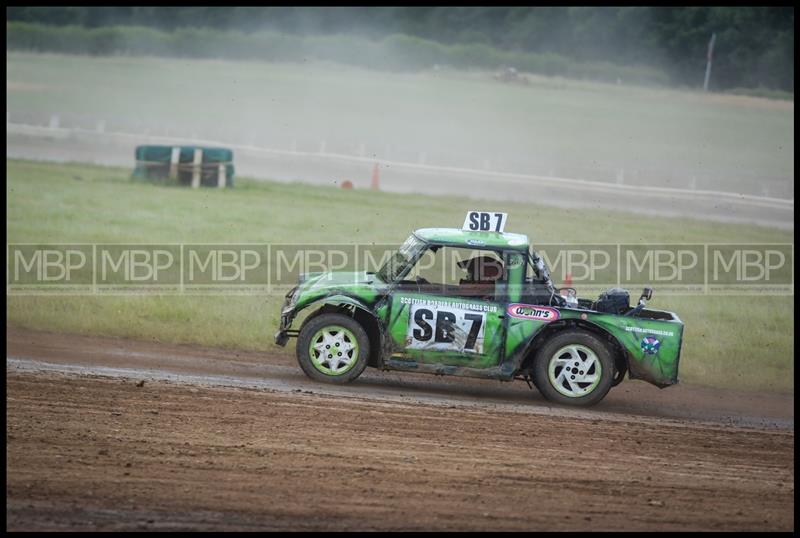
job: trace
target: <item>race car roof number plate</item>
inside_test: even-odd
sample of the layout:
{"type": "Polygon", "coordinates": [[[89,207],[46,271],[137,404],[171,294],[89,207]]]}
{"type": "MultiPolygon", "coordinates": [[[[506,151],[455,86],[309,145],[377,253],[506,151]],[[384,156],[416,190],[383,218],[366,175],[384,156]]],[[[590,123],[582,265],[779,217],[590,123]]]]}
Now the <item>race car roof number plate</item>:
{"type": "Polygon", "coordinates": [[[469,211],[466,216],[462,229],[465,231],[486,231],[502,233],[504,229],[507,217],[507,213],[480,211],[469,211]]]}

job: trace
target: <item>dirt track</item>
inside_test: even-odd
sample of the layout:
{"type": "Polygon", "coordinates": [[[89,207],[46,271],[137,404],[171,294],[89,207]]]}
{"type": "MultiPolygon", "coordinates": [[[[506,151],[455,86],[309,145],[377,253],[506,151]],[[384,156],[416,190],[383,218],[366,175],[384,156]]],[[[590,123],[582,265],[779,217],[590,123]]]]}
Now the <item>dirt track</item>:
{"type": "Polygon", "coordinates": [[[289,356],[267,357],[253,353],[51,334],[7,329],[7,529],[131,530],[142,529],[246,530],[443,529],[508,530],[792,530],[794,504],[793,397],[725,393],[678,386],[663,391],[635,382],[624,382],[597,408],[584,412],[550,406],[523,385],[374,373],[347,387],[317,386],[304,378],[289,356]]]}

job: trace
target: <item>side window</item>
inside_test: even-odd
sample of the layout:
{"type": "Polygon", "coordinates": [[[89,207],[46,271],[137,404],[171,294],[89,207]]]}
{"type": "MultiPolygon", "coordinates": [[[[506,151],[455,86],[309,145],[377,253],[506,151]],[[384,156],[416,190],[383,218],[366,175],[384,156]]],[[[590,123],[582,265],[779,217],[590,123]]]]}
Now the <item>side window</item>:
{"type": "Polygon", "coordinates": [[[507,277],[503,261],[502,252],[443,246],[432,246],[418,261],[401,286],[406,291],[417,291],[438,295],[453,296],[494,301],[502,292],[504,283],[507,277]]]}
{"type": "Polygon", "coordinates": [[[526,277],[530,275],[530,265],[524,252],[516,251],[506,251],[504,254],[506,279],[505,284],[506,292],[505,296],[509,301],[514,302],[519,301],[523,294],[526,288],[526,277]]]}

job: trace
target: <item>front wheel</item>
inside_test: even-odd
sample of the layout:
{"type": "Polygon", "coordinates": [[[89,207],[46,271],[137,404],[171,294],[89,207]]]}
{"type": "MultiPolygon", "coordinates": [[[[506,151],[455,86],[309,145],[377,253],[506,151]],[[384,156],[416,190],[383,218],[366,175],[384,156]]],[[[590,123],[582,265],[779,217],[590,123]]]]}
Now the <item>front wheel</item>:
{"type": "Polygon", "coordinates": [[[296,351],[299,364],[305,373],[314,380],[331,383],[347,383],[357,378],[366,369],[369,352],[369,338],[362,326],[352,318],[343,314],[324,314],[311,318],[301,329],[298,336],[296,351]]]}
{"type": "Polygon", "coordinates": [[[546,341],[537,354],[534,362],[533,379],[540,392],[549,400],[563,404],[577,406],[591,406],[602,400],[611,388],[616,375],[615,364],[608,346],[594,334],[584,330],[576,329],[562,332],[546,341]]]}

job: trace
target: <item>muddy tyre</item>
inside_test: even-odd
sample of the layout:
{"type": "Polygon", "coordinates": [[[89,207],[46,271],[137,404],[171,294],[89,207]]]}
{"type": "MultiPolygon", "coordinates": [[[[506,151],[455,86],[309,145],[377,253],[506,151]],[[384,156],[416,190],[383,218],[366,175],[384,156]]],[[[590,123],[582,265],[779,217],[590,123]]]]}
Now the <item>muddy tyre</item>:
{"type": "Polygon", "coordinates": [[[536,386],[546,399],[562,404],[574,406],[588,406],[595,405],[604,398],[612,386],[616,376],[615,364],[609,346],[594,334],[585,330],[575,329],[559,333],[547,340],[538,352],[534,360],[533,377],[536,386]]]}
{"type": "Polygon", "coordinates": [[[317,381],[339,384],[351,382],[359,376],[366,368],[370,352],[368,335],[361,325],[351,317],[343,314],[321,314],[310,319],[303,326],[299,332],[296,349],[297,358],[300,366],[307,376],[317,381]]]}

